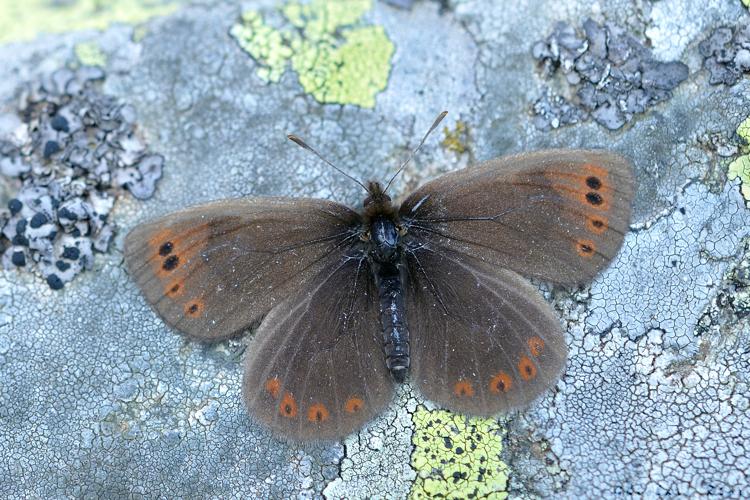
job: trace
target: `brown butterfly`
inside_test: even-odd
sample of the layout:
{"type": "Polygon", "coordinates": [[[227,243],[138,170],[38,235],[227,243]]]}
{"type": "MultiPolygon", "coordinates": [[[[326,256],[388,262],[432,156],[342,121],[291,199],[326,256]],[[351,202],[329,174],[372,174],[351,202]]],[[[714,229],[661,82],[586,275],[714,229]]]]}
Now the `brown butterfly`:
{"type": "MultiPolygon", "coordinates": [[[[246,356],[243,395],[250,414],[281,437],[299,440],[336,440],[356,430],[384,409],[392,397],[394,385],[409,376],[425,397],[457,412],[486,416],[525,406],[556,383],[564,367],[567,351],[559,318],[522,274],[561,285],[575,285],[591,280],[617,253],[629,224],[635,181],[628,161],[613,153],[587,150],[550,150],[489,160],[477,166],[446,174],[418,188],[397,208],[385,191],[445,115],[444,111],[384,189],[378,181],[363,185],[368,194],[360,213],[332,201],[279,197],[257,197],[219,201],[190,208],[136,227],[125,239],[125,262],[146,298],[170,326],[199,340],[221,340],[260,324],[246,356]]],[[[295,136],[289,138],[318,155],[295,136]]]]}

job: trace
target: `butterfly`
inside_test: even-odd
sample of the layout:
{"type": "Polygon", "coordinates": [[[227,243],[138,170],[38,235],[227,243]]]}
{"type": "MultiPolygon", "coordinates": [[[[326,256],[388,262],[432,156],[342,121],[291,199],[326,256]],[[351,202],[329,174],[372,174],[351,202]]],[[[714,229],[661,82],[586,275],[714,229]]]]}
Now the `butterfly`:
{"type": "Polygon", "coordinates": [[[567,347],[558,315],[524,276],[570,287],[588,282],[616,256],[629,225],[634,188],[631,163],[614,153],[592,150],[548,150],[498,158],[438,177],[415,190],[397,207],[386,191],[445,115],[444,111],[385,187],[380,182],[359,183],[295,136],[288,136],[368,191],[360,212],[326,199],[259,197],[223,200],[188,208],[135,227],[126,237],[124,253],[127,268],[146,298],[167,324],[197,340],[218,341],[258,326],[244,360],[243,398],[251,416],[282,438],[299,441],[336,440],[359,429],[388,406],[396,384],[410,378],[425,398],[463,414],[488,416],[524,407],[557,383],[566,363],[567,347]]]}

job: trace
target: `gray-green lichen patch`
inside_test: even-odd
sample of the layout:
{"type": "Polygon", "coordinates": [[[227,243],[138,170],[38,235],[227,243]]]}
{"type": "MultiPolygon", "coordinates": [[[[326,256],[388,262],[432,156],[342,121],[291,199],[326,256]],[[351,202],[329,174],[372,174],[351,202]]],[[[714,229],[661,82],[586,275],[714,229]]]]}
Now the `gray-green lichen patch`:
{"type": "Polygon", "coordinates": [[[106,76],[99,67],[83,66],[74,71],[65,66],[26,83],[18,89],[18,108],[0,116],[4,125],[0,131],[0,172],[10,189],[2,201],[8,208],[0,208],[2,263],[4,268],[33,269],[39,272],[52,289],[60,289],[83,270],[93,268],[94,252],[107,253],[115,229],[108,218],[118,195],[126,190],[142,200],[151,197],[162,172],[163,157],[149,153],[143,140],[136,131],[136,116],[134,108],[102,93],[98,85],[106,76]]]}
{"type": "Polygon", "coordinates": [[[580,122],[589,118],[612,130],[619,129],[636,115],[671,97],[671,91],[688,77],[688,67],[680,61],[663,62],[654,59],[644,43],[613,22],[602,25],[591,19],[584,21],[580,36],[570,25],[564,22],[557,23],[552,34],[545,39],[534,44],[533,55],[539,62],[547,80],[560,70],[576,97],[571,100],[546,89],[542,97],[536,100],[533,106],[536,126],[543,130],[580,122]]]}
{"type": "Polygon", "coordinates": [[[750,72],[750,25],[745,22],[734,26],[722,26],[715,29],[706,40],[700,43],[699,48],[701,54],[704,59],[703,65],[710,75],[709,80],[710,84],[721,84],[734,85],[741,78],[744,73],[750,72]]]}

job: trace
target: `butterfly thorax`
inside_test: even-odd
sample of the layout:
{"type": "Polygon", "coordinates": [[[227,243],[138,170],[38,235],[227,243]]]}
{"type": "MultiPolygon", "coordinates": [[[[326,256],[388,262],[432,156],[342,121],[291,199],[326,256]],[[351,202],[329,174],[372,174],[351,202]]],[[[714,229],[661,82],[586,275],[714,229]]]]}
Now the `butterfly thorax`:
{"type": "Polygon", "coordinates": [[[396,264],[402,256],[399,249],[401,238],[405,233],[398,216],[398,212],[391,199],[384,191],[380,183],[371,180],[368,185],[368,195],[363,204],[364,208],[363,217],[364,222],[363,227],[362,239],[370,244],[368,254],[374,262],[396,264]]]}

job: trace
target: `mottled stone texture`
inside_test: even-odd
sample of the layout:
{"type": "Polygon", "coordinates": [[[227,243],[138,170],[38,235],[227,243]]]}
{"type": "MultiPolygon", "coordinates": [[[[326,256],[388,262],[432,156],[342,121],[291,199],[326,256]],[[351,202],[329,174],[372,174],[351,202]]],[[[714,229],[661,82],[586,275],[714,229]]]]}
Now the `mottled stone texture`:
{"type": "MultiPolygon", "coordinates": [[[[301,446],[276,441],[246,416],[240,397],[240,363],[246,343],[241,339],[208,346],[189,341],[165,326],[149,308],[122,267],[122,236],[139,221],[197,202],[231,196],[268,194],[323,197],[354,204],[362,198],[358,187],[286,141],[285,133],[295,132],[357,178],[383,178],[398,165],[441,109],[448,109],[447,132],[462,130],[459,149],[448,147],[444,130],[427,144],[395,186],[401,194],[437,174],[501,154],[550,147],[597,147],[615,150],[633,159],[638,181],[633,223],[619,257],[588,288],[561,291],[539,283],[564,320],[570,353],[567,371],[556,388],[527,411],[476,428],[493,430],[496,463],[507,464],[507,481],[500,487],[517,496],[750,496],[748,266],[749,214],[737,180],[727,181],[726,166],[748,147],[735,131],[750,114],[748,76],[730,69],[745,64],[738,48],[729,62],[718,59],[722,49],[734,44],[750,16],[740,1],[582,2],[571,0],[502,3],[470,0],[450,2],[374,2],[360,22],[381,27],[394,48],[386,89],[376,94],[373,109],[319,102],[303,90],[297,72],[284,68],[277,83],[259,78],[257,64],[229,34],[242,12],[237,6],[209,1],[135,28],[119,25],[100,33],[86,32],[49,36],[27,43],[0,47],[0,113],[17,110],[16,89],[75,61],[77,43],[96,43],[106,60],[101,93],[133,107],[140,138],[165,161],[155,195],[144,202],[119,189],[108,219],[118,227],[109,252],[96,254],[91,267],[58,292],[34,274],[14,267],[0,274],[0,497],[110,497],[407,497],[423,479],[440,480],[436,471],[420,469],[412,437],[424,435],[421,398],[405,385],[387,412],[341,444],[301,446]],[[625,123],[580,118],[563,127],[540,130],[534,112],[540,96],[581,109],[571,83],[560,70],[546,76],[534,56],[535,42],[548,39],[561,21],[574,29],[573,39],[601,40],[603,27],[614,26],[650,50],[651,59],[641,60],[639,85],[667,92],[625,117],[625,123]],[[717,68],[734,76],[712,86],[717,68]]],[[[4,205],[20,193],[11,163],[0,177],[0,199],[4,205]]],[[[276,28],[285,20],[271,3],[245,2],[276,28]]],[[[463,463],[458,480],[472,478],[471,491],[485,491],[463,463]]],[[[453,487],[430,483],[433,492],[453,487]]]]}

